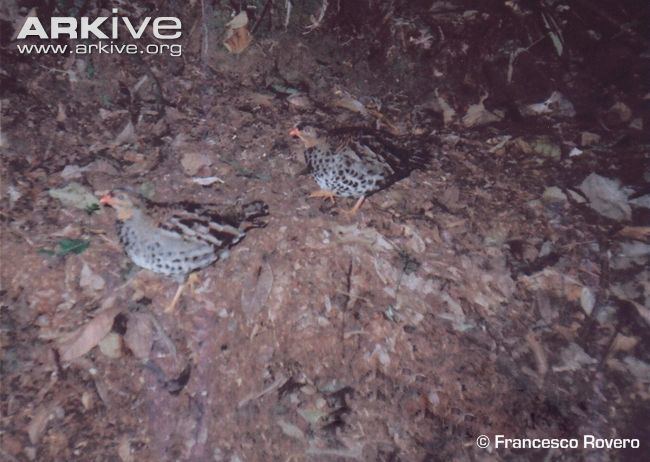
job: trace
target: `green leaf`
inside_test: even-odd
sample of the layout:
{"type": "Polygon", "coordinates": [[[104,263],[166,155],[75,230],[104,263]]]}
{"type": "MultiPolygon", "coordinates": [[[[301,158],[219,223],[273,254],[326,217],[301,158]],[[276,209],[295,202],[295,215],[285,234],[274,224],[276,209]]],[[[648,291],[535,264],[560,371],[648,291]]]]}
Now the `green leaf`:
{"type": "Polygon", "coordinates": [[[153,183],[149,182],[144,182],[139,186],[138,191],[141,195],[148,199],[152,199],[155,191],[155,186],[153,183]]]}
{"type": "Polygon", "coordinates": [[[85,209],[86,213],[90,214],[89,215],[100,210],[100,208],[99,204],[95,203],[91,203],[93,204],[89,204],[85,209]]]}
{"type": "Polygon", "coordinates": [[[107,94],[103,94],[101,95],[100,96],[100,100],[102,107],[108,108],[112,105],[110,96],[106,95],[107,94]]]}
{"type": "Polygon", "coordinates": [[[64,256],[70,253],[80,254],[86,250],[90,244],[90,240],[74,239],[70,239],[66,238],[58,241],[58,248],[56,251],[56,255],[60,256],[64,256]]]}
{"type": "Polygon", "coordinates": [[[86,69],[87,75],[89,79],[93,79],[95,75],[95,69],[92,63],[88,62],[87,65],[86,69]]]}

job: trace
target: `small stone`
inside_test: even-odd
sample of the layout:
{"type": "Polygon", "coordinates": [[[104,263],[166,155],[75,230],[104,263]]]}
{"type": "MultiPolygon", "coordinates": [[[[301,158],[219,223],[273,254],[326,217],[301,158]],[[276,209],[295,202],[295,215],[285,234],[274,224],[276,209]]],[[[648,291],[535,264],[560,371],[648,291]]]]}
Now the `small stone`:
{"type": "Polygon", "coordinates": [[[32,461],[36,459],[36,448],[32,447],[26,447],[24,450],[25,454],[28,459],[28,460],[32,461]]]}
{"type": "Polygon", "coordinates": [[[581,293],[580,300],[581,306],[587,315],[591,317],[596,300],[595,295],[588,287],[583,287],[581,293]]]}
{"type": "Polygon", "coordinates": [[[81,401],[85,411],[92,409],[93,405],[93,397],[89,392],[85,391],[84,390],[81,397],[81,401]]]}
{"type": "Polygon", "coordinates": [[[211,159],[205,154],[191,151],[184,154],[181,160],[181,164],[186,174],[191,176],[195,176],[199,171],[202,167],[206,167],[212,164],[211,159]]]}
{"type": "Polygon", "coordinates": [[[585,131],[581,133],[581,146],[590,146],[599,143],[601,139],[601,136],[591,132],[585,131]]]}
{"type": "Polygon", "coordinates": [[[610,108],[608,112],[617,116],[621,122],[628,122],[632,117],[632,112],[630,108],[626,104],[622,102],[617,102],[610,108]]]}
{"type": "Polygon", "coordinates": [[[567,196],[559,187],[553,186],[551,187],[547,187],[544,192],[542,196],[542,200],[547,203],[559,203],[567,201],[567,196]]]}
{"type": "Polygon", "coordinates": [[[99,348],[102,353],[109,358],[116,359],[122,357],[122,337],[118,334],[114,332],[109,332],[99,343],[99,348]]]}
{"type": "Polygon", "coordinates": [[[643,119],[641,118],[635,118],[630,122],[629,126],[631,129],[640,130],[638,131],[643,130],[643,119]]]}
{"type": "Polygon", "coordinates": [[[105,282],[103,278],[92,271],[87,263],[84,262],[82,269],[80,273],[80,277],[79,284],[82,289],[92,291],[101,291],[105,286],[105,282]]]}
{"type": "Polygon", "coordinates": [[[77,165],[67,165],[61,172],[60,174],[63,179],[66,180],[72,179],[79,178],[82,176],[83,169],[82,169],[77,165]]]}

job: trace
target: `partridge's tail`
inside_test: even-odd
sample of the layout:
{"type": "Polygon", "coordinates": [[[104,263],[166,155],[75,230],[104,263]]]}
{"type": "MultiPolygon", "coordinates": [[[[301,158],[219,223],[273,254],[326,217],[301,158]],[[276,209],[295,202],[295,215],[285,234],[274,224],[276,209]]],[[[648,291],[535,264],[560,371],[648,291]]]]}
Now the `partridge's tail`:
{"type": "Polygon", "coordinates": [[[243,205],[241,209],[241,220],[249,223],[247,227],[244,228],[244,231],[255,228],[261,228],[265,227],[267,223],[264,221],[258,219],[266,216],[269,214],[268,205],[259,199],[243,205]]]}
{"type": "Polygon", "coordinates": [[[421,140],[405,139],[398,144],[394,143],[390,140],[383,141],[384,148],[383,151],[385,160],[393,168],[396,173],[396,178],[399,179],[408,176],[410,172],[417,169],[422,170],[426,170],[430,168],[435,157],[433,153],[435,147],[422,142],[421,140]]]}
{"type": "Polygon", "coordinates": [[[364,127],[343,127],[332,130],[331,134],[336,137],[344,137],[352,135],[375,152],[380,153],[397,173],[398,177],[408,176],[409,172],[415,169],[425,170],[431,167],[432,162],[435,158],[438,144],[428,136],[416,136],[412,135],[394,136],[382,131],[364,127]]]}
{"type": "Polygon", "coordinates": [[[425,170],[432,167],[430,166],[435,159],[439,150],[439,143],[427,136],[410,136],[402,138],[400,144],[399,154],[405,164],[412,169],[420,169],[425,170]]]}

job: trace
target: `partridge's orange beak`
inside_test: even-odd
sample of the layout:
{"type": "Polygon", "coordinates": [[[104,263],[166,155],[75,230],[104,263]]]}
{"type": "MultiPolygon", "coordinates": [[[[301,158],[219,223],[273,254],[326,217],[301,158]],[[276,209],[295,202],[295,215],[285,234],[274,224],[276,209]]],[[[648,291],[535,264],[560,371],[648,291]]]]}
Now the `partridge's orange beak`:
{"type": "Polygon", "coordinates": [[[99,202],[104,205],[112,205],[114,199],[113,198],[110,194],[106,194],[100,198],[99,202]]]}
{"type": "Polygon", "coordinates": [[[300,133],[300,130],[298,128],[294,128],[290,130],[289,135],[293,137],[299,137],[300,133]]]}

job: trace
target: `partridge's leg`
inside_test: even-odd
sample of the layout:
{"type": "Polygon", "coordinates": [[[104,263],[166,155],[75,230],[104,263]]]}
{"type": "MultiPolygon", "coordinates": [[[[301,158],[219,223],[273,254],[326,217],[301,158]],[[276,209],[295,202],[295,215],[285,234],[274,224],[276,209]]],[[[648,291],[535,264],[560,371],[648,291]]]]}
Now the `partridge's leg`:
{"type": "Polygon", "coordinates": [[[332,192],[327,190],[318,190],[313,192],[308,196],[311,198],[323,198],[331,200],[333,202],[335,202],[335,197],[336,197],[335,193],[332,192]]]}
{"type": "Polygon", "coordinates": [[[348,211],[344,211],[344,213],[347,217],[351,217],[355,216],[358,211],[363,203],[365,199],[365,196],[361,196],[357,201],[353,207],[353,208],[348,211]]]}
{"type": "Polygon", "coordinates": [[[175,309],[175,307],[179,300],[186,286],[190,285],[190,290],[194,293],[194,285],[198,280],[198,275],[195,273],[190,273],[186,281],[180,284],[170,304],[165,308],[164,313],[172,313],[175,309]]]}

